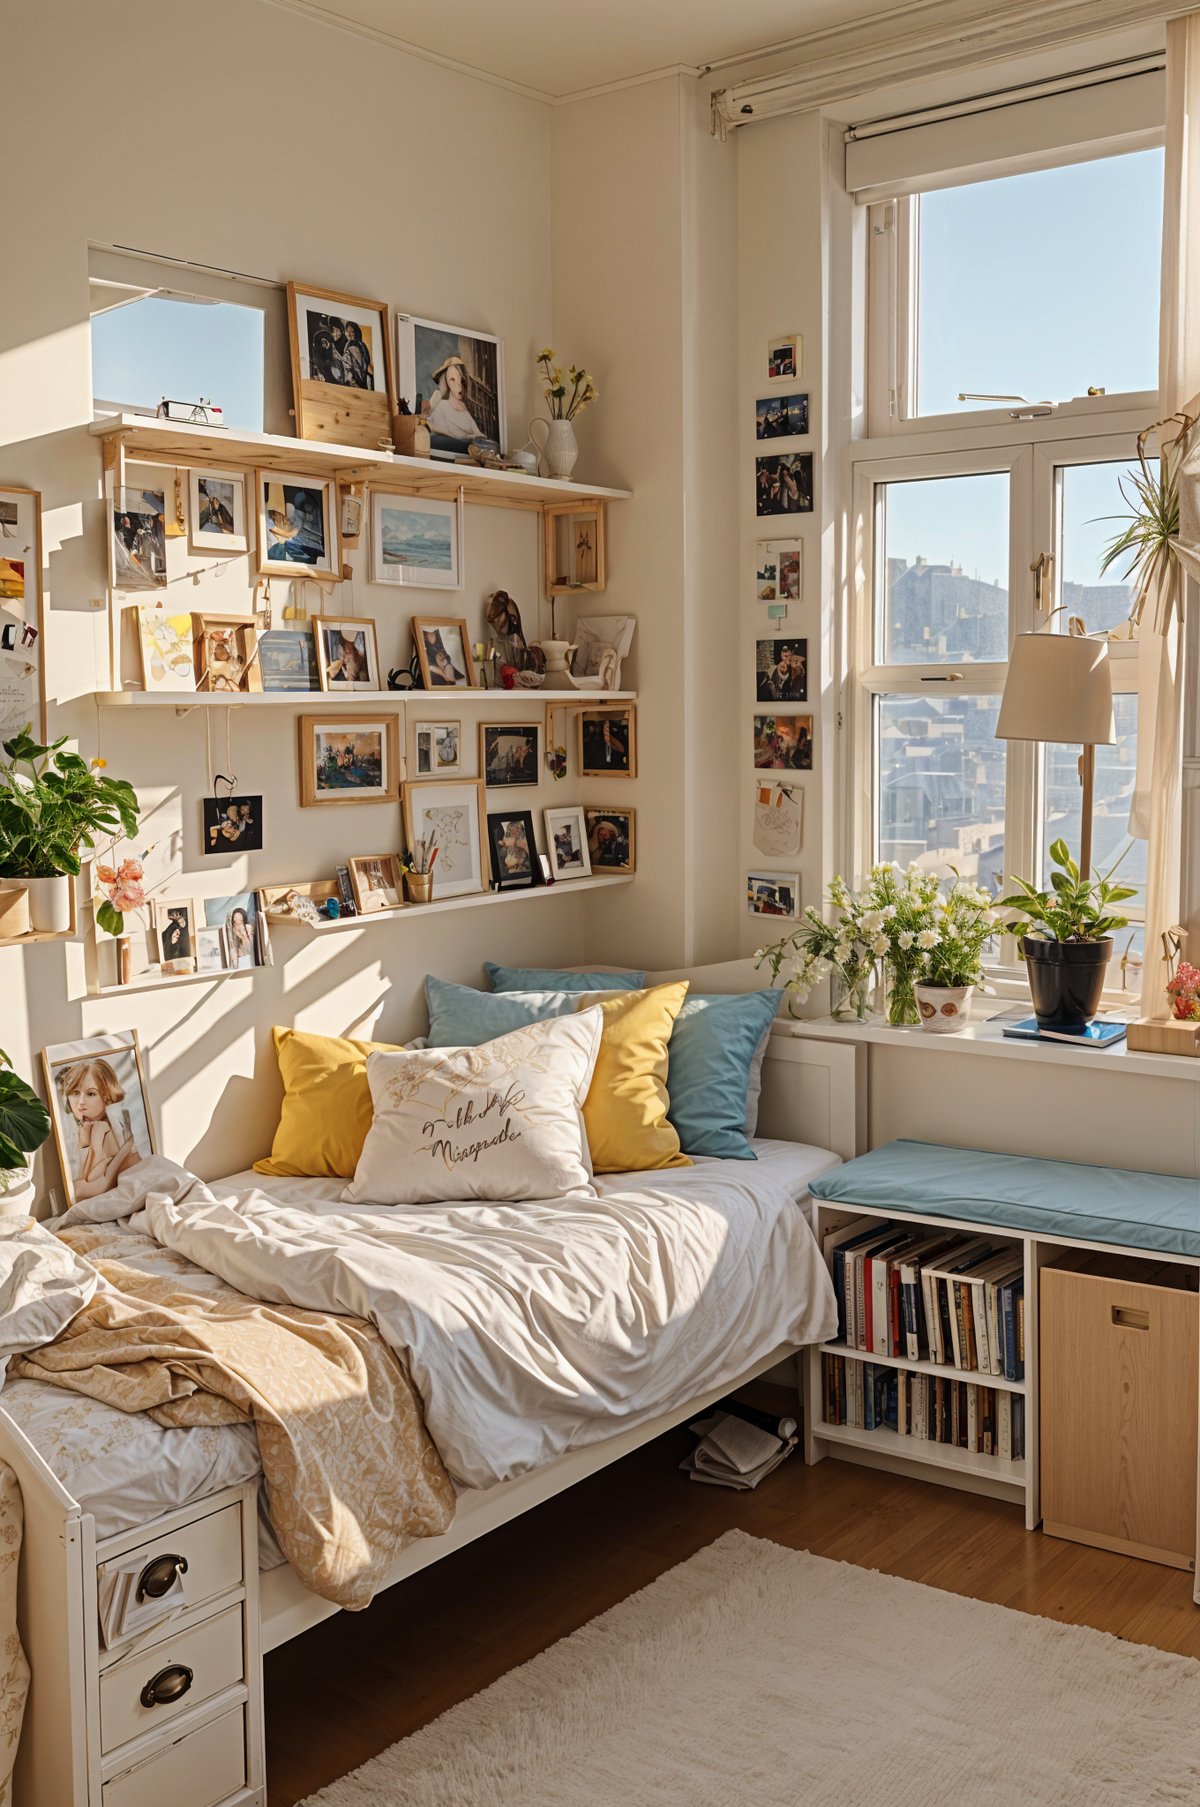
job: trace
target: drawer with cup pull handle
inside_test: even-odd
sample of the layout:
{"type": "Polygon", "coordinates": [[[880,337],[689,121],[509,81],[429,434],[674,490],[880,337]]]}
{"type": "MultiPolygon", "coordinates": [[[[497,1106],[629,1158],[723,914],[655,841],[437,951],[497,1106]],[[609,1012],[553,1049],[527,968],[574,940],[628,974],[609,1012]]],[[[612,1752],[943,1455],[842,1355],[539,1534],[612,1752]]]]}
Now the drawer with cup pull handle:
{"type": "MultiPolygon", "coordinates": [[[[241,1508],[236,1502],[105,1560],[97,1565],[97,1579],[102,1599],[105,1581],[112,1569],[127,1571],[131,1577],[130,1599],[140,1608],[174,1594],[189,1610],[230,1591],[243,1581],[241,1508]]],[[[128,1636],[115,1642],[128,1642],[128,1636]]]]}
{"type": "Polygon", "coordinates": [[[243,1609],[240,1601],[205,1619],[138,1651],[104,1671],[100,1681],[101,1749],[106,1754],[146,1731],[168,1723],[183,1710],[195,1707],[244,1679],[243,1609]]]}

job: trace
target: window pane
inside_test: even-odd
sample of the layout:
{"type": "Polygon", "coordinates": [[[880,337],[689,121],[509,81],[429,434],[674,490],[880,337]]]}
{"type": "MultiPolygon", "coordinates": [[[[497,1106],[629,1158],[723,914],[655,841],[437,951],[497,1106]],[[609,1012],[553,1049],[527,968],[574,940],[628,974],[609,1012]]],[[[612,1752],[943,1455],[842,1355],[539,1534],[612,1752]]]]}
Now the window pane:
{"type": "MultiPolygon", "coordinates": [[[[1114,696],[1115,745],[1096,747],[1095,805],[1093,827],[1093,872],[1107,874],[1119,859],[1119,881],[1138,886],[1138,895],[1122,908],[1127,912],[1144,910],[1147,867],[1147,843],[1128,836],[1128,813],[1135,783],[1137,748],[1137,697],[1131,693],[1114,696]]],[[[1078,856],[1082,815],[1082,794],[1078,769],[1080,747],[1048,742],[1045,748],[1044,813],[1042,840],[1043,873],[1049,875],[1048,847],[1058,837],[1064,838],[1074,856],[1078,856]]],[[[1129,935],[1117,937],[1122,948],[1129,935]]]]}
{"type": "Polygon", "coordinates": [[[1008,657],[1008,542],[1009,476],[1005,473],[890,482],[877,487],[877,658],[883,662],[960,664],[1008,657]]]}
{"type": "MultiPolygon", "coordinates": [[[[1120,485],[1132,496],[1131,479],[1140,468],[1132,461],[1061,467],[1060,601],[1071,614],[1082,614],[1088,633],[1113,629],[1128,618],[1134,599],[1134,588],[1122,580],[1129,561],[1124,557],[1101,576],[1104,549],[1123,531],[1131,511],[1120,485]]],[[[1066,615],[1057,617],[1055,626],[1066,630],[1066,615]]]]}
{"type": "Polygon", "coordinates": [[[877,838],[879,858],[906,865],[912,860],[944,874],[952,865],[964,876],[995,890],[1002,884],[1005,866],[1005,744],[994,739],[1000,699],[996,696],[923,695],[878,697],[876,711],[877,782],[877,838]]]}
{"type": "Polygon", "coordinates": [[[1086,394],[1090,385],[1115,393],[1157,388],[1159,281],[1164,152],[1156,149],[927,193],[919,197],[918,363],[917,414],[928,415],[996,405],[958,401],[958,393],[1019,394],[1033,400],[1064,400],[1086,394]],[[1120,255],[1114,255],[1114,229],[1120,233],[1120,255]]]}
{"type": "Polygon", "coordinates": [[[186,401],[208,400],[222,407],[226,426],[253,431],[264,430],[264,314],[258,309],[225,302],[205,303],[161,296],[150,296],[91,317],[93,395],[97,402],[129,408],[154,409],[162,398],[186,401]]]}

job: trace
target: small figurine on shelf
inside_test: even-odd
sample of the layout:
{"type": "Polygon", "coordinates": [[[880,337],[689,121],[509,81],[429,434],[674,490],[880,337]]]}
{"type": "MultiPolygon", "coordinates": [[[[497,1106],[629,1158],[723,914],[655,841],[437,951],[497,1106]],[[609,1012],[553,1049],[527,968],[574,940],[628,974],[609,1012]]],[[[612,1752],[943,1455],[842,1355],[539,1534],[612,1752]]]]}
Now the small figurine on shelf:
{"type": "Polygon", "coordinates": [[[421,415],[413,413],[408,398],[400,397],[398,403],[397,412],[392,418],[392,437],[396,450],[402,455],[429,458],[431,454],[431,441],[429,427],[421,415]]]}
{"type": "Polygon", "coordinates": [[[506,591],[498,590],[489,600],[485,614],[486,621],[494,636],[494,644],[502,664],[507,664],[519,669],[523,669],[528,648],[518,605],[506,591]]]}

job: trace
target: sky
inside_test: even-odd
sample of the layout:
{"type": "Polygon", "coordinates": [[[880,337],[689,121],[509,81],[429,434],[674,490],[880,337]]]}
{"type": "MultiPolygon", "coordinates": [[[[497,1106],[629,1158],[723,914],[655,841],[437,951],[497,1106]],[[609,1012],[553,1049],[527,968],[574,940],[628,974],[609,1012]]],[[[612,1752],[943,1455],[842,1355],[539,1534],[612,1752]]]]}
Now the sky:
{"type": "Polygon", "coordinates": [[[226,427],[251,431],[263,431],[264,358],[262,311],[224,302],[207,304],[148,297],[92,317],[93,395],[100,400],[153,408],[163,398],[195,402],[203,398],[223,407],[226,427]]]}

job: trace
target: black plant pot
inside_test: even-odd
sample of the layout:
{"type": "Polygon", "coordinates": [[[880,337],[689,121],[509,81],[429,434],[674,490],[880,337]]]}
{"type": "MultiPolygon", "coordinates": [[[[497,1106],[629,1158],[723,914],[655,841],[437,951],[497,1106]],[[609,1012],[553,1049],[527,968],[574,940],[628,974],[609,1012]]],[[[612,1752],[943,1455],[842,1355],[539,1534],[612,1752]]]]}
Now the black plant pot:
{"type": "Polygon", "coordinates": [[[1110,937],[1092,942],[1061,942],[1025,937],[1021,942],[1035,1014],[1040,1027],[1078,1031],[1093,1019],[1100,1006],[1107,968],[1114,945],[1110,937]]]}

